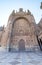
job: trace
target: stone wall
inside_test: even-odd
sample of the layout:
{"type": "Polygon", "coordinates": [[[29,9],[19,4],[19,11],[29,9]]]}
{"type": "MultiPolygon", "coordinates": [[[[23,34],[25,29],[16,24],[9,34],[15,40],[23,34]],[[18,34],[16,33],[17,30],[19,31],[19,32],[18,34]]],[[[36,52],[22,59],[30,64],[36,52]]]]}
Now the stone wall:
{"type": "MultiPolygon", "coordinates": [[[[12,12],[11,15],[9,16],[8,23],[5,29],[5,27],[3,32],[2,37],[0,36],[1,39],[1,44],[3,47],[5,47],[5,48],[12,48],[13,49],[13,48],[18,50],[19,49],[19,41],[22,39],[24,40],[25,43],[25,47],[27,51],[28,49],[32,49],[33,50],[33,49],[36,49],[37,50],[38,49],[38,42],[37,41],[36,33],[35,32],[36,32],[36,23],[35,22],[34,16],[31,13],[29,10],[26,12],[21,9],[19,9],[19,11],[15,13],[15,11],[12,12]],[[32,48],[34,48],[32,49],[32,48]]],[[[1,32],[0,32],[0,35],[1,35],[1,32]]]]}

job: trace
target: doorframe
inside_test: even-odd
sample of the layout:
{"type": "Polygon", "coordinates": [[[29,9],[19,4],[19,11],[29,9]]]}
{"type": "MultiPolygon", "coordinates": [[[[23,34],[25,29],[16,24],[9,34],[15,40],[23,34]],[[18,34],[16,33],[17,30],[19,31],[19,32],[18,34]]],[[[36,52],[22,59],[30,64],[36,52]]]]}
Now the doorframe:
{"type": "Polygon", "coordinates": [[[24,39],[20,39],[18,43],[18,49],[19,51],[25,51],[25,40],[24,39]],[[23,42],[23,46],[24,47],[23,50],[22,50],[22,48],[19,47],[22,47],[21,43],[23,42]],[[21,43],[20,43],[21,42],[21,43]],[[20,46],[21,45],[21,46],[20,46]]]}

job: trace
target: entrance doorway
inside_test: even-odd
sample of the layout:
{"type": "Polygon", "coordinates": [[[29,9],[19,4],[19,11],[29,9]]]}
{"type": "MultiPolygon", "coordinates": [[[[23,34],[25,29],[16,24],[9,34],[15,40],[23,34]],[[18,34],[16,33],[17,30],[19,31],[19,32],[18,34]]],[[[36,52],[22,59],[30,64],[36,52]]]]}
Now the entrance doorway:
{"type": "Polygon", "coordinates": [[[22,38],[19,42],[19,51],[25,51],[25,42],[22,38]]]}

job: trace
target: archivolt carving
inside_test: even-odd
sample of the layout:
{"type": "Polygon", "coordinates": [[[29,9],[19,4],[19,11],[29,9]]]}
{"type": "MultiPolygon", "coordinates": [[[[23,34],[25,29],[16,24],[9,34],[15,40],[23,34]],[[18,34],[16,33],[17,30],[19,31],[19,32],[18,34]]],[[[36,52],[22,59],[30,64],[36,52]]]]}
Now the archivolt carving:
{"type": "Polygon", "coordinates": [[[30,26],[29,22],[26,18],[22,17],[20,17],[16,19],[13,24],[13,35],[28,35],[30,32],[30,26]]]}

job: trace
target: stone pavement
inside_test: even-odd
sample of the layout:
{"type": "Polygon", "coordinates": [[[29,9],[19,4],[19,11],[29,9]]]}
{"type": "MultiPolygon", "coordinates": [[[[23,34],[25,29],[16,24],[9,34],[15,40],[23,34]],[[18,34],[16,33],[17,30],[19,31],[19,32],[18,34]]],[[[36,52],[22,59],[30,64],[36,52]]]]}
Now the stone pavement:
{"type": "Polygon", "coordinates": [[[0,65],[42,65],[42,52],[27,52],[29,53],[25,52],[13,52],[15,53],[9,52],[1,52],[0,50],[0,65]]]}

